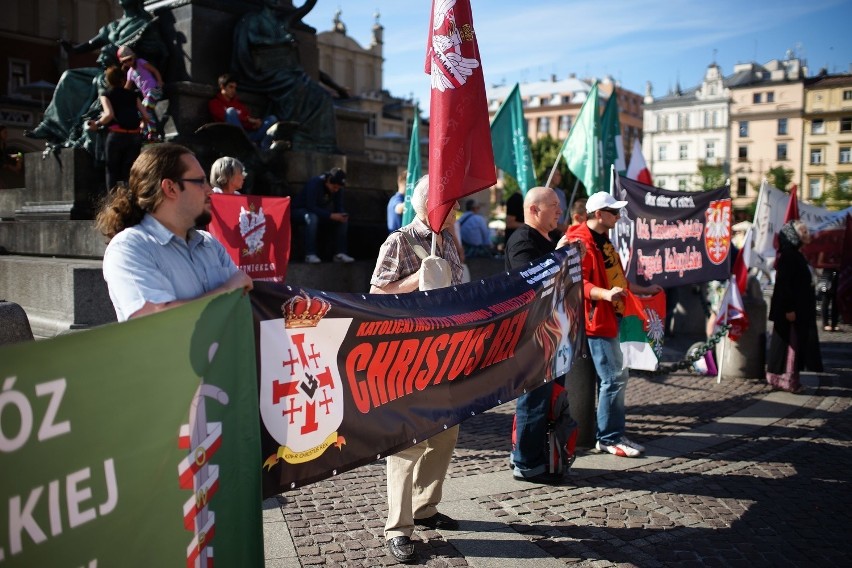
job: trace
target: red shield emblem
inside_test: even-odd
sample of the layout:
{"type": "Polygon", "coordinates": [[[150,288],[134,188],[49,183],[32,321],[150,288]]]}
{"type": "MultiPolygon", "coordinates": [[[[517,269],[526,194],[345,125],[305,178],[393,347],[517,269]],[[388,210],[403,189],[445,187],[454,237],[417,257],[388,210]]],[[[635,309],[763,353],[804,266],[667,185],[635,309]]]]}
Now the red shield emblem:
{"type": "Polygon", "coordinates": [[[731,219],[732,213],[731,198],[711,202],[705,212],[705,246],[709,260],[714,264],[718,265],[727,260],[730,251],[731,233],[731,219]]]}

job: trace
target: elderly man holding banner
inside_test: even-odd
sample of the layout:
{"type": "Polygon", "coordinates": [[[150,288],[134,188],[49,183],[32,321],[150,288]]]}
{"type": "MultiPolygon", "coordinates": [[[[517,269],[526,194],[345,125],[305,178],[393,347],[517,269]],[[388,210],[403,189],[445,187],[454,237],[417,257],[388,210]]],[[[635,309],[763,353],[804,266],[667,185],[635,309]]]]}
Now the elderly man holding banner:
{"type": "MultiPolygon", "coordinates": [[[[458,527],[457,521],[437,511],[437,505],[441,501],[443,483],[458,436],[458,426],[454,426],[430,438],[387,458],[386,462],[387,472],[388,516],[385,528],[385,536],[389,555],[401,563],[416,562],[417,556],[411,537],[415,524],[434,529],[454,529],[458,527]]],[[[390,234],[380,249],[375,269],[371,279],[371,293],[384,294],[405,293],[461,283],[463,271],[451,230],[455,217],[453,209],[449,212],[439,233],[435,235],[428,225],[427,208],[428,176],[423,176],[415,186],[411,201],[416,216],[412,222],[390,234]],[[428,283],[423,280],[436,276],[432,270],[426,271],[427,250],[431,248],[434,234],[436,238],[436,251],[442,259],[447,261],[449,273],[438,271],[445,281],[428,283]]]]}

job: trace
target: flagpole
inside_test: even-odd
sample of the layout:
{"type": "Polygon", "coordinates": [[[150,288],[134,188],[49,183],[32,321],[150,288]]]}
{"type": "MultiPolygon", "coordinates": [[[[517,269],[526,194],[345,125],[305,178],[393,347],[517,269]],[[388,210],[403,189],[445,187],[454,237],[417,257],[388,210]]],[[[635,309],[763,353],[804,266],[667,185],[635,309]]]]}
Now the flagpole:
{"type": "MultiPolygon", "coordinates": [[[[545,184],[548,188],[552,179],[557,168],[558,164],[568,140],[568,135],[561,146],[556,159],[551,169],[545,184]]],[[[577,186],[575,183],[575,192],[577,186]]]]}

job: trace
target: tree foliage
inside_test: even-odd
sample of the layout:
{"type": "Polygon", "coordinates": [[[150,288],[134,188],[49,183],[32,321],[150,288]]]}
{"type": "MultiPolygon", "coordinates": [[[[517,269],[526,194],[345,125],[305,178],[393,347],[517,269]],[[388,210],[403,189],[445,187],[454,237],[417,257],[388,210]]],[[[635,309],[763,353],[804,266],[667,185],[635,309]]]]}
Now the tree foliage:
{"type": "Polygon", "coordinates": [[[819,205],[831,209],[841,210],[852,205],[852,174],[846,173],[826,174],[826,186],[825,190],[820,197],[814,199],[813,201],[819,205]]]}
{"type": "Polygon", "coordinates": [[[699,161],[698,168],[698,175],[700,178],[700,188],[704,191],[712,190],[724,185],[726,178],[724,170],[721,166],[713,165],[709,165],[703,161],[699,161]]]}
{"type": "Polygon", "coordinates": [[[785,168],[782,166],[778,166],[768,170],[766,177],[770,184],[779,189],[789,192],[788,186],[790,185],[794,173],[792,169],[785,168]]]}

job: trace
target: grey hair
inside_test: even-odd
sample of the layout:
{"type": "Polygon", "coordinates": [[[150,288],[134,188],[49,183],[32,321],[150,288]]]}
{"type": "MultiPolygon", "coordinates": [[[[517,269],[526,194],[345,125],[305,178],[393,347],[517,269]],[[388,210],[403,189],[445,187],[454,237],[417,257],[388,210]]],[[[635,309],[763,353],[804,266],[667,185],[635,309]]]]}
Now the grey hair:
{"type": "Polygon", "coordinates": [[[221,187],[225,185],[239,172],[245,172],[244,165],[236,158],[226,156],[218,159],[213,164],[210,173],[210,184],[215,187],[221,187]]]}
{"type": "Polygon", "coordinates": [[[427,207],[427,203],[429,183],[429,179],[428,174],[420,178],[417,182],[413,190],[411,198],[411,203],[417,217],[424,221],[428,219],[427,207]]]}

